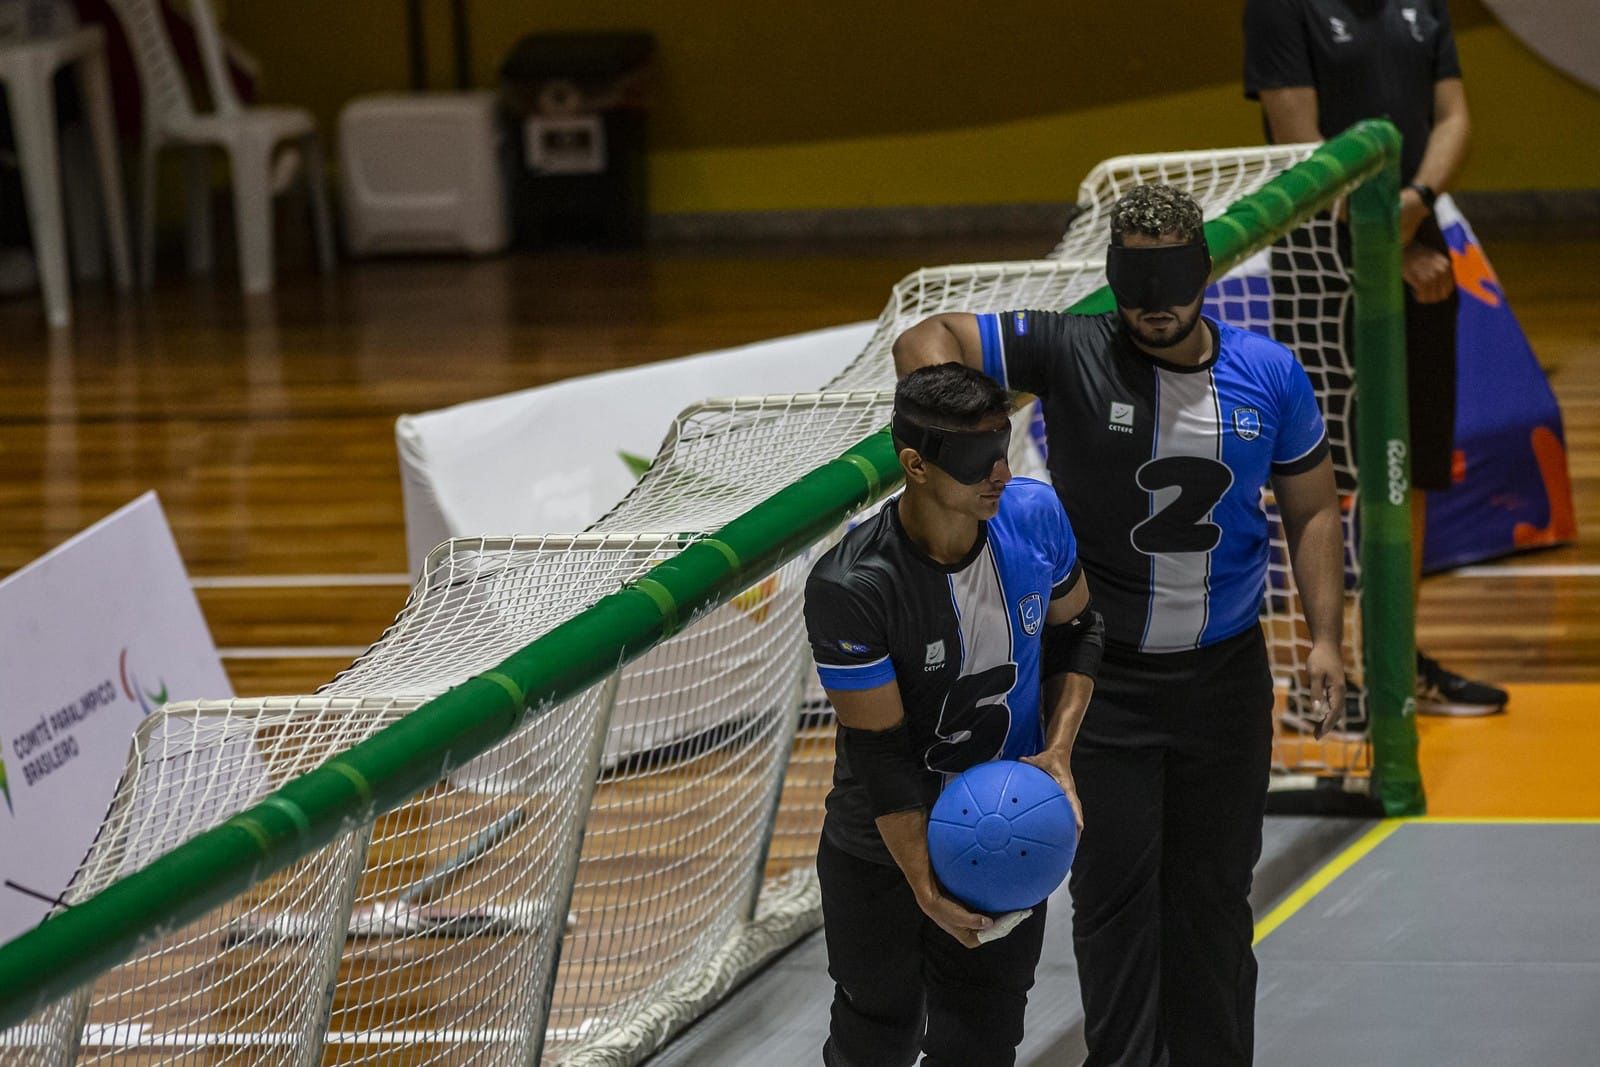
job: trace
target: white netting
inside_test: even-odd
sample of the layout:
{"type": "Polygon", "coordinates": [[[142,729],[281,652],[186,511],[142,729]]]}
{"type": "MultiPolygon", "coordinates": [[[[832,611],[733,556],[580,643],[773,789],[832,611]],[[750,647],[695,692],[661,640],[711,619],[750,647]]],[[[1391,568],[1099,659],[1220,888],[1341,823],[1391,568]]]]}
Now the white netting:
{"type": "Polygon", "coordinates": [[[1083,212],[1072,220],[1059,243],[1047,258],[1058,260],[1091,260],[1103,263],[1110,208],[1117,198],[1137,184],[1160,181],[1182,188],[1198,201],[1207,219],[1223,213],[1230,204],[1260,188],[1264,183],[1310,155],[1314,145],[1284,145],[1220,152],[1200,151],[1115,157],[1098,163],[1080,185],[1077,203],[1083,212]]]}
{"type": "MultiPolygon", "coordinates": [[[[508,739],[408,802],[213,911],[0,1038],[5,1062],[524,1063],[541,1047],[546,1062],[636,1063],[763,961],[818,922],[812,863],[832,766],[833,728],[805,652],[799,597],[820,544],[588,691],[523,725],[508,739]]],[[[935,312],[1066,307],[1103,284],[1104,209],[1129,182],[1159,178],[1192,187],[1211,216],[1306,153],[1296,148],[1119,159],[1096,168],[1079,195],[1086,207],[1049,260],[919,270],[896,286],[865,351],[818,393],[708,401],[680,415],[650,470],[619,504],[584,534],[450,540],[433,552],[406,608],[374,646],[315,696],[168,705],[144,722],[107,823],[67,898],[79,901],[532,641],[886,424],[894,378],[889,348],[900,331],[935,312]]],[[[1233,273],[1213,294],[1212,313],[1291,343],[1310,372],[1327,411],[1344,493],[1355,488],[1348,424],[1352,385],[1343,332],[1348,290],[1330,221],[1313,220],[1233,273]]],[[[1280,679],[1288,682],[1307,645],[1278,538],[1265,616],[1280,679]]],[[[1311,744],[1286,733],[1277,746],[1278,770],[1325,774],[1362,770],[1362,743],[1311,744]]],[[[1026,432],[1017,434],[1017,469],[1039,474],[1039,455],[1026,432]]]]}

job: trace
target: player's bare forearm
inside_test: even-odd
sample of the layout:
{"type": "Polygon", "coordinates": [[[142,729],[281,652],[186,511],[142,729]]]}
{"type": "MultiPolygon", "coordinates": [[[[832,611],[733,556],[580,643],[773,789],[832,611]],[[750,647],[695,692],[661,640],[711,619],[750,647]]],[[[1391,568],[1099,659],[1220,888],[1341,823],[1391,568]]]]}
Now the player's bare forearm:
{"type": "Polygon", "coordinates": [[[1289,535],[1292,566],[1313,643],[1339,649],[1342,643],[1344,571],[1342,529],[1338,507],[1336,503],[1307,519],[1296,534],[1289,535]]]}
{"type": "Polygon", "coordinates": [[[1083,674],[1070,673],[1049,678],[1044,685],[1045,702],[1048,723],[1044,749],[1066,755],[1070,754],[1093,693],[1094,681],[1083,674]]]}
{"type": "Polygon", "coordinates": [[[945,313],[933,316],[904,331],[894,342],[893,353],[897,377],[902,377],[921,367],[938,365],[950,362],[959,362],[978,370],[982,370],[982,349],[976,316],[968,313],[945,313]]]}
{"type": "Polygon", "coordinates": [[[1344,566],[1343,530],[1331,459],[1324,459],[1315,469],[1299,474],[1274,478],[1273,486],[1285,531],[1293,571],[1313,643],[1335,649],[1342,646],[1344,566]]]}
{"type": "Polygon", "coordinates": [[[1036,756],[1024,757],[1023,761],[1039,767],[1051,775],[1063,789],[1073,809],[1077,825],[1081,831],[1084,822],[1082,808],[1071,769],[1071,752],[1093,692],[1093,679],[1084,674],[1068,673],[1052,676],[1044,684],[1045,707],[1048,715],[1045,745],[1036,756]]]}
{"type": "Polygon", "coordinates": [[[927,812],[922,809],[913,809],[876,817],[875,824],[891,856],[902,872],[915,895],[920,899],[938,890],[927,847],[927,812]]]}
{"type": "Polygon", "coordinates": [[[1342,650],[1344,559],[1341,519],[1331,459],[1325,457],[1318,466],[1304,473],[1275,477],[1273,484],[1289,548],[1291,564],[1312,641],[1300,682],[1311,697],[1309,710],[1318,739],[1345,713],[1346,681],[1342,650]]]}

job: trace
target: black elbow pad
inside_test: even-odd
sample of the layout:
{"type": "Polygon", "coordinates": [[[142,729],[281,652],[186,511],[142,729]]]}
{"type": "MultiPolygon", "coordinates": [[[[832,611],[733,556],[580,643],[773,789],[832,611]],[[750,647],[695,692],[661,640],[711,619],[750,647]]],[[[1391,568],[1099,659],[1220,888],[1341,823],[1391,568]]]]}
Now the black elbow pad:
{"type": "Polygon", "coordinates": [[[1082,674],[1092,679],[1096,676],[1103,655],[1105,630],[1103,618],[1091,605],[1071,621],[1059,624],[1046,623],[1042,639],[1041,658],[1041,679],[1069,673],[1082,674]]]}
{"type": "Polygon", "coordinates": [[[926,807],[924,785],[926,773],[913,754],[910,736],[903,721],[889,730],[873,731],[840,726],[841,739],[844,743],[851,773],[866,788],[874,817],[926,807]]]}

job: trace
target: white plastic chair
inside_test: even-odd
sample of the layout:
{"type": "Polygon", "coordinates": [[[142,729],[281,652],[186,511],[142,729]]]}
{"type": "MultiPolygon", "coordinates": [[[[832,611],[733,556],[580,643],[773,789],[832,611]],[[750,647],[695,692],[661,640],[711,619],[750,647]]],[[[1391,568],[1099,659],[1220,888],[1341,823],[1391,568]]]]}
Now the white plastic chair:
{"type": "Polygon", "coordinates": [[[284,144],[298,149],[310,196],[319,268],[327,272],[334,266],[331,224],[323,177],[323,155],[312,115],[300,108],[242,106],[229,79],[221,36],[207,0],[190,0],[213,110],[205,115],[197,112],[165,31],[158,0],[111,0],[132,46],[144,92],[144,138],[141,176],[140,267],[146,287],[153,281],[155,187],[158,158],[162,149],[174,145],[187,149],[189,263],[193,270],[209,271],[212,265],[206,148],[222,147],[229,155],[241,280],[245,293],[270,292],[274,280],[273,199],[294,176],[291,167],[275,166],[274,155],[284,144]]]}
{"type": "MultiPolygon", "coordinates": [[[[58,69],[73,66],[87,113],[99,181],[100,203],[112,251],[114,275],[119,289],[128,290],[131,282],[121,179],[102,30],[92,26],[45,38],[0,44],[0,84],[7,94],[17,145],[41,289],[50,326],[65,327],[71,320],[71,297],[62,195],[62,173],[52,79],[58,69]]],[[[87,274],[99,268],[88,259],[102,253],[88,232],[94,223],[79,217],[72,233],[79,242],[77,266],[87,274]]]]}

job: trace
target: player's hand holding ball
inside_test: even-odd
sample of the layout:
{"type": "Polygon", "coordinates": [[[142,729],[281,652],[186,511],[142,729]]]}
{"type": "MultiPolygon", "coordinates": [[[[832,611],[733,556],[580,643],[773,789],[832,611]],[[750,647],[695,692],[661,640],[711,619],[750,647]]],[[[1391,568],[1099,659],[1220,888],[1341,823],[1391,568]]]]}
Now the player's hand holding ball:
{"type": "Polygon", "coordinates": [[[970,911],[944,893],[936,883],[917,891],[917,901],[924,913],[944,931],[967,948],[975,948],[982,944],[977,934],[993,925],[993,921],[987,916],[970,911]]]}
{"type": "Polygon", "coordinates": [[[1020,761],[1043,770],[1051,776],[1062,789],[1072,808],[1077,831],[1081,833],[1083,826],[1083,817],[1081,803],[1078,796],[1070,765],[1070,751],[1065,752],[1055,749],[1047,748],[1034,756],[1023,756],[1020,761]]]}

